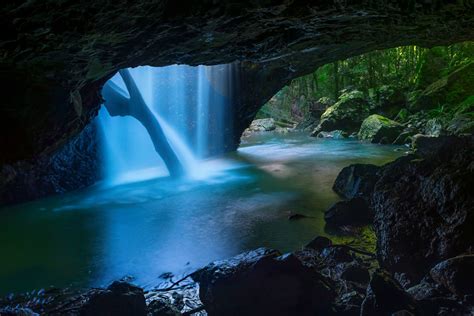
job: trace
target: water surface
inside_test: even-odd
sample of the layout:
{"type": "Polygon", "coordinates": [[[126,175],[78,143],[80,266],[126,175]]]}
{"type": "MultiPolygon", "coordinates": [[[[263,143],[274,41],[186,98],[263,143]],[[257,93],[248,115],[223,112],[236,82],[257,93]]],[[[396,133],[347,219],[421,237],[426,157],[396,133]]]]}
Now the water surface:
{"type": "Polygon", "coordinates": [[[366,163],[383,164],[401,155],[393,146],[362,144],[356,141],[317,139],[294,133],[283,136],[278,134],[266,133],[246,139],[238,151],[225,157],[201,163],[203,177],[178,180],[161,178],[109,187],[100,184],[85,190],[0,209],[0,294],[56,286],[104,286],[113,280],[128,276],[134,277],[136,283],[151,288],[162,281],[158,278],[163,272],[185,273],[218,259],[222,259],[253,248],[265,246],[287,251],[298,249],[316,235],[331,235],[324,227],[323,211],[340,198],[331,190],[334,179],[342,168],[352,163],[366,163]],[[301,213],[312,217],[294,221],[287,220],[288,212],[301,213]]]}

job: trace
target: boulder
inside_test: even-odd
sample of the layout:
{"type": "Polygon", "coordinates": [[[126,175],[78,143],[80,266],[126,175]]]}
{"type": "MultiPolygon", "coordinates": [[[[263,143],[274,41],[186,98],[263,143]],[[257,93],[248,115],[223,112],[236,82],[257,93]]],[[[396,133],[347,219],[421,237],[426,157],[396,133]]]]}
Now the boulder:
{"type": "Polygon", "coordinates": [[[253,121],[252,122],[249,128],[250,131],[252,132],[271,131],[275,130],[276,126],[275,122],[273,118],[266,118],[262,119],[257,119],[253,121]]]}
{"type": "Polygon", "coordinates": [[[366,316],[391,315],[394,313],[404,310],[412,313],[416,313],[416,301],[391,277],[389,273],[380,269],[373,273],[367,290],[366,297],[362,303],[360,316],[366,316]]]}
{"type": "Polygon", "coordinates": [[[341,196],[348,199],[356,197],[362,197],[369,200],[374,187],[375,183],[378,180],[377,171],[381,168],[377,166],[369,164],[354,164],[342,169],[338,175],[333,186],[333,190],[341,196]]]}
{"type": "Polygon", "coordinates": [[[380,115],[374,114],[368,117],[363,121],[359,131],[358,136],[359,140],[367,140],[373,143],[385,143],[385,144],[394,142],[397,137],[403,130],[403,126],[396,122],[380,115]]]}
{"type": "Polygon", "coordinates": [[[328,280],[313,269],[306,267],[294,254],[282,255],[277,251],[265,248],[260,248],[239,255],[227,260],[214,262],[193,274],[193,279],[199,283],[200,288],[199,295],[209,315],[311,315],[328,313],[335,294],[328,280]]]}
{"type": "Polygon", "coordinates": [[[371,203],[374,213],[374,227],[377,238],[377,255],[381,266],[393,273],[405,273],[408,279],[416,283],[437,263],[465,252],[474,244],[474,197],[471,192],[474,185],[474,168],[472,152],[474,152],[474,141],[472,137],[459,138],[451,136],[438,138],[422,137],[417,138],[417,156],[411,155],[400,158],[382,167],[379,172],[380,177],[374,187],[371,203]]]}
{"type": "Polygon", "coordinates": [[[327,132],[335,130],[341,130],[346,132],[349,134],[358,131],[362,122],[369,114],[369,109],[367,101],[364,98],[362,92],[355,90],[354,91],[343,93],[339,98],[338,102],[326,109],[326,110],[321,116],[321,120],[319,124],[312,133],[311,136],[316,136],[322,131],[327,132]]]}
{"type": "Polygon", "coordinates": [[[441,262],[431,269],[430,274],[433,280],[447,289],[454,294],[462,298],[466,295],[474,295],[474,255],[461,255],[441,262]]]}
{"type": "Polygon", "coordinates": [[[147,316],[147,308],[143,289],[122,281],[114,281],[107,289],[101,290],[92,290],[88,295],[88,301],[80,308],[80,315],[85,316],[105,315],[124,316],[134,315],[139,316],[147,316]]]}
{"type": "Polygon", "coordinates": [[[367,201],[360,197],[356,197],[349,200],[344,201],[340,201],[336,203],[326,210],[324,216],[325,220],[328,225],[336,226],[349,225],[361,225],[368,224],[372,221],[373,215],[369,208],[367,201]]]}

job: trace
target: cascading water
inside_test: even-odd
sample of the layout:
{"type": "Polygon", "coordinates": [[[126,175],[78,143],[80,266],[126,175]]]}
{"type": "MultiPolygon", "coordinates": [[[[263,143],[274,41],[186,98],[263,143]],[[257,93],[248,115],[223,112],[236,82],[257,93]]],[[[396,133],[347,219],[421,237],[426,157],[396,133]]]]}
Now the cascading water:
{"type": "Polygon", "coordinates": [[[156,68],[147,66],[127,69],[114,76],[106,85],[103,92],[105,105],[98,114],[102,133],[104,177],[107,182],[114,184],[173,174],[170,170],[170,158],[166,147],[171,148],[171,156],[176,155],[185,175],[202,177],[206,171],[198,160],[224,153],[226,141],[232,139],[232,122],[235,97],[236,78],[238,65],[234,64],[195,67],[180,65],[156,68]],[[133,101],[133,84],[135,84],[139,93],[138,97],[146,108],[144,111],[138,109],[141,104],[133,101]],[[160,150],[160,143],[164,143],[165,150],[160,150]],[[119,103],[128,103],[125,108],[119,103]],[[127,79],[134,82],[131,87],[127,79]]]}

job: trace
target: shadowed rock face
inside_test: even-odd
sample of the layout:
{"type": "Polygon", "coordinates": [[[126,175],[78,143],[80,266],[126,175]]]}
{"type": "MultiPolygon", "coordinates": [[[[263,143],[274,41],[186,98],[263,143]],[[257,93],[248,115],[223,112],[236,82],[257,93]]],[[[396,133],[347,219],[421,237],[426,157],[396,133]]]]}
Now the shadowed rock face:
{"type": "Polygon", "coordinates": [[[122,1],[86,3],[48,0],[44,1],[10,1],[2,5],[0,24],[5,35],[0,43],[0,74],[4,93],[0,116],[1,136],[0,141],[1,163],[33,158],[42,153],[51,152],[81,130],[96,114],[101,101],[100,92],[105,81],[122,68],[143,65],[163,66],[178,63],[194,65],[226,63],[241,60],[241,84],[242,94],[235,115],[235,136],[229,149],[236,148],[241,133],[249,124],[261,105],[292,78],[305,74],[326,63],[373,50],[409,44],[428,46],[453,43],[474,38],[472,27],[474,20],[473,8],[468,1],[437,1],[429,4],[425,1],[294,1],[133,1],[122,1]]]}

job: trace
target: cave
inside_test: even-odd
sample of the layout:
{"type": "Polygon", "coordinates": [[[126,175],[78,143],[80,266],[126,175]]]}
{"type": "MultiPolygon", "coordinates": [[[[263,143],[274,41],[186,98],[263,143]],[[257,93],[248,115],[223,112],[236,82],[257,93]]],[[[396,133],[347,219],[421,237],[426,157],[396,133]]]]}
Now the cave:
{"type": "Polygon", "coordinates": [[[474,4],[469,1],[195,1],[125,1],[85,3],[78,1],[12,1],[3,4],[0,73],[5,98],[0,109],[0,246],[0,315],[469,315],[474,313],[474,199],[473,195],[474,103],[474,4]]]}

